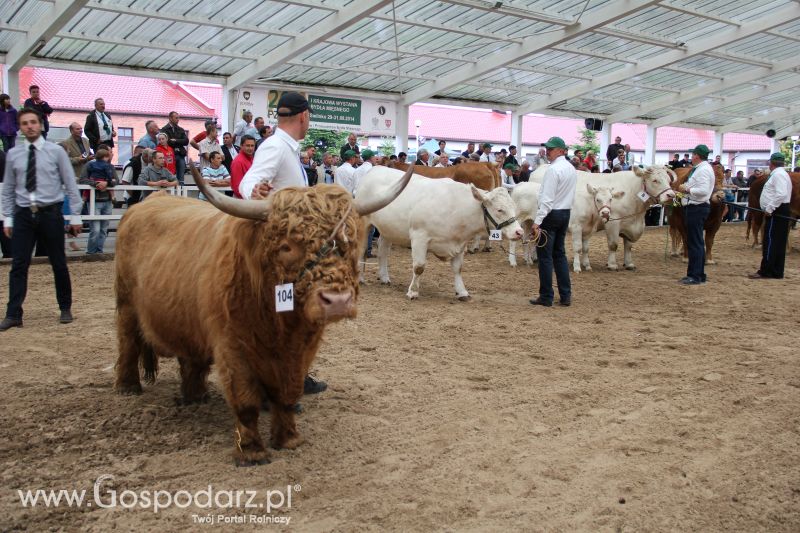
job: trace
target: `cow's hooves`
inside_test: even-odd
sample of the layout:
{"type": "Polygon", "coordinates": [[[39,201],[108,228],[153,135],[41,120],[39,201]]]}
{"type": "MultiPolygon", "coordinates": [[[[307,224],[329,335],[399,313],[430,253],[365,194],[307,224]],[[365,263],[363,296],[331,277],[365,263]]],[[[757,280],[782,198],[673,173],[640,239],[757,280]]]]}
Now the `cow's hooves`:
{"type": "Polygon", "coordinates": [[[705,264],[708,265],[715,265],[717,264],[715,260],[707,260],[705,264]]]}
{"type": "Polygon", "coordinates": [[[174,398],[176,406],[180,407],[207,403],[209,398],[207,393],[195,398],[176,397],[174,398]]]}
{"type": "Polygon", "coordinates": [[[629,271],[635,271],[637,270],[635,266],[633,265],[626,265],[624,268],[629,271]]]}
{"type": "Polygon", "coordinates": [[[670,257],[679,257],[680,255],[679,253],[675,252],[671,252],[670,255],[670,257]]]}
{"type": "Polygon", "coordinates": [[[118,394],[127,396],[136,395],[140,395],[143,391],[142,387],[140,383],[125,385],[116,385],[115,389],[118,394]]]}
{"type": "Polygon", "coordinates": [[[249,459],[237,458],[233,461],[236,467],[251,467],[258,466],[271,463],[268,457],[262,457],[264,458],[253,459],[249,459]]]}
{"type": "Polygon", "coordinates": [[[390,280],[386,279],[388,280],[380,280],[380,283],[383,285],[391,285],[391,284],[390,280]]]}
{"type": "Polygon", "coordinates": [[[591,266],[585,266],[584,265],[583,270],[587,272],[592,271],[592,270],[591,266]]]}
{"type": "Polygon", "coordinates": [[[491,247],[487,247],[482,250],[484,252],[492,252],[493,249],[491,247]]]}
{"type": "Polygon", "coordinates": [[[607,270],[612,271],[618,271],[618,267],[616,266],[607,266],[607,270]]]}
{"type": "Polygon", "coordinates": [[[472,300],[472,297],[469,295],[464,295],[462,296],[458,296],[458,298],[457,299],[462,302],[468,302],[472,300]]]}
{"type": "Polygon", "coordinates": [[[407,294],[407,298],[411,300],[415,300],[418,299],[419,295],[417,292],[408,292],[407,294]]]}

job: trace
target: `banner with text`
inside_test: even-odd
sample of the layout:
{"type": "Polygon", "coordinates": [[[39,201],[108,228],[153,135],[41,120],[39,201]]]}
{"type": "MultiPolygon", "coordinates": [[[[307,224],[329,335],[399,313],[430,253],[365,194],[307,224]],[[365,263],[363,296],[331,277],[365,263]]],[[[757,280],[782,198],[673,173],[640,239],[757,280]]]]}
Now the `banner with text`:
{"type": "MultiPolygon", "coordinates": [[[[393,136],[395,132],[395,115],[396,105],[394,101],[362,98],[352,98],[301,92],[309,101],[311,112],[311,128],[356,132],[363,135],[384,136],[393,136]]],[[[277,121],[276,106],[284,91],[267,89],[243,88],[238,92],[235,120],[240,120],[246,110],[252,112],[254,117],[264,117],[268,125],[275,125],[277,121]]]]}

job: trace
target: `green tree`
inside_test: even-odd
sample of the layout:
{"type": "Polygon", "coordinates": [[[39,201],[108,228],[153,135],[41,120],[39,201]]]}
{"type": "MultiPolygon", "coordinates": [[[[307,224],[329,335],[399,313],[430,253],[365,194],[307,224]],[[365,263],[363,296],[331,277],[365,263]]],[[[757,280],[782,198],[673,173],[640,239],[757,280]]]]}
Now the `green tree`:
{"type": "Polygon", "coordinates": [[[579,143],[571,145],[573,150],[581,150],[585,154],[591,149],[597,157],[600,151],[600,146],[597,140],[596,132],[583,128],[578,128],[580,135],[579,143]]]}
{"type": "Polygon", "coordinates": [[[378,148],[380,153],[385,156],[390,156],[395,154],[395,145],[393,137],[383,137],[381,143],[378,148]]]}
{"type": "Polygon", "coordinates": [[[323,149],[317,149],[315,158],[318,162],[321,161],[322,155],[326,152],[338,155],[341,147],[346,143],[349,132],[345,131],[338,131],[319,129],[309,129],[305,137],[300,144],[303,150],[311,146],[316,146],[317,141],[322,140],[327,146],[323,149]]]}
{"type": "MultiPolygon", "coordinates": [[[[779,147],[779,151],[783,153],[786,159],[785,165],[789,171],[793,169],[789,168],[792,162],[792,158],[793,142],[790,136],[785,142],[779,142],[778,147],[779,147]]],[[[795,163],[797,166],[797,161],[800,160],[796,156],[795,163]]],[[[800,145],[800,140],[797,144],[800,145]]]]}

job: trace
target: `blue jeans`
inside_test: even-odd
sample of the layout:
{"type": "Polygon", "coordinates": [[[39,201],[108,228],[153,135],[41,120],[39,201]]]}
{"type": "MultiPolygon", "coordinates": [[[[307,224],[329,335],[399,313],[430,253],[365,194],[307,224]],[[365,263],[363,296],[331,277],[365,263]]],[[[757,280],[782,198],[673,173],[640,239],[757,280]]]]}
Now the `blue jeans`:
{"type": "MultiPolygon", "coordinates": [[[[87,254],[103,253],[103,248],[108,232],[109,220],[92,220],[90,223],[90,233],[87,248],[87,254]]],[[[95,201],[95,215],[112,215],[112,202],[110,201],[95,201]]]]}
{"type": "Polygon", "coordinates": [[[184,180],[186,169],[186,160],[185,156],[181,156],[177,154],[175,155],[176,163],[176,177],[182,187],[184,184],[184,180]]]}
{"type": "Polygon", "coordinates": [[[704,225],[710,211],[710,204],[707,203],[703,204],[690,204],[685,207],[685,216],[687,235],[687,243],[688,261],[687,276],[695,280],[705,282],[707,277],[704,270],[705,260],[704,225]]]}
{"type": "Polygon", "coordinates": [[[376,230],[375,226],[370,225],[367,234],[367,245],[366,252],[367,256],[371,255],[372,251],[373,241],[376,230]]]}
{"type": "Polygon", "coordinates": [[[538,261],[539,281],[539,298],[543,301],[553,303],[554,291],[552,285],[552,275],[555,270],[559,294],[562,301],[569,301],[571,297],[571,284],[569,274],[569,266],[565,252],[565,239],[569,224],[570,212],[570,209],[552,210],[545,218],[540,227],[547,235],[546,245],[536,248],[538,261]]]}

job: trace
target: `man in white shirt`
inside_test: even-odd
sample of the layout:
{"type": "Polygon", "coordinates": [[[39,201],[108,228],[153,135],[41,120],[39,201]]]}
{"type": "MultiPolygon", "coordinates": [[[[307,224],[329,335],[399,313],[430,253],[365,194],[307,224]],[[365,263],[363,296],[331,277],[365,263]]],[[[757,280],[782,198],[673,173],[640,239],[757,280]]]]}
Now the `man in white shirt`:
{"type": "Polygon", "coordinates": [[[335,183],[342,186],[352,194],[355,188],[355,169],[354,165],[358,158],[358,154],[351,150],[346,150],[343,155],[344,157],[344,163],[337,168],[335,174],[335,183]]]}
{"type": "Polygon", "coordinates": [[[503,170],[502,177],[502,181],[501,185],[509,191],[509,194],[513,190],[516,185],[514,180],[513,173],[519,169],[515,164],[511,163],[505,163],[503,170]]]}
{"type": "Polygon", "coordinates": [[[539,279],[539,297],[530,300],[531,305],[553,306],[554,291],[552,285],[552,275],[555,270],[561,306],[571,306],[571,284],[569,274],[569,267],[565,252],[565,239],[576,189],[577,172],[573,165],[566,159],[567,147],[563,139],[552,136],[545,144],[547,158],[551,163],[543,178],[539,198],[539,205],[533,226],[533,238],[539,245],[536,249],[538,261],[539,279]]]}
{"type": "MultiPolygon", "coordinates": [[[[243,178],[239,188],[241,198],[264,199],[272,192],[288,187],[308,187],[308,179],[301,164],[298,151],[299,147],[298,141],[304,139],[310,124],[310,108],[307,99],[298,92],[283,92],[276,106],[278,123],[273,134],[265,140],[255,153],[252,165],[243,178]]],[[[304,394],[316,394],[327,389],[326,383],[306,375],[304,382],[304,394]]]]}
{"type": "Polygon", "coordinates": [[[214,124],[207,126],[207,134],[206,138],[199,142],[200,163],[201,171],[210,165],[210,154],[214,152],[223,153],[219,143],[218,134],[218,130],[214,124]]]}
{"type": "Polygon", "coordinates": [[[706,275],[704,270],[705,260],[704,225],[710,211],[710,205],[709,201],[715,185],[715,176],[713,168],[708,162],[708,156],[711,150],[703,143],[694,148],[691,159],[693,167],[686,182],[678,189],[688,195],[688,203],[685,207],[685,218],[686,222],[688,263],[687,275],[678,281],[685,285],[698,285],[706,282],[706,275]]]}
{"type": "Polygon", "coordinates": [[[278,124],[273,135],[266,139],[256,151],[252,165],[243,178],[239,188],[241,198],[263,199],[272,191],[294,186],[299,187],[308,186],[308,180],[300,160],[298,151],[299,147],[298,141],[304,138],[310,124],[310,113],[307,100],[297,92],[287,92],[282,94],[278,104],[278,124]]]}
{"type": "Polygon", "coordinates": [[[443,154],[444,155],[439,155],[437,159],[438,161],[436,165],[435,164],[435,168],[444,168],[450,166],[450,162],[448,156],[443,154]]]}
{"type": "Polygon", "coordinates": [[[790,177],[784,168],[785,158],[781,152],[775,152],[770,157],[770,176],[765,184],[760,197],[760,204],[766,216],[762,250],[762,261],[758,271],[747,276],[752,279],[765,279],[769,278],[780,279],[784,278],[784,267],[789,228],[789,219],[791,212],[790,205],[792,193],[792,183],[790,177]]]}
{"type": "Polygon", "coordinates": [[[233,141],[234,145],[238,148],[241,144],[241,138],[245,135],[247,130],[253,127],[252,121],[253,119],[253,114],[249,111],[245,111],[242,116],[242,119],[238,121],[235,125],[233,135],[234,140],[233,141]]]}
{"type": "Polygon", "coordinates": [[[482,148],[482,152],[480,156],[480,162],[494,162],[495,158],[492,155],[491,148],[492,150],[492,145],[488,143],[484,143],[481,148],[482,148]]]}

